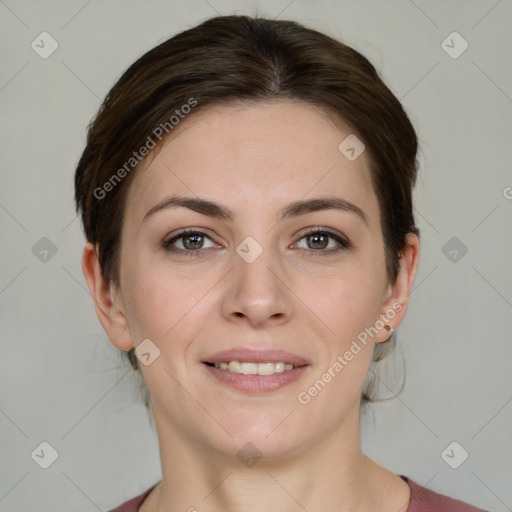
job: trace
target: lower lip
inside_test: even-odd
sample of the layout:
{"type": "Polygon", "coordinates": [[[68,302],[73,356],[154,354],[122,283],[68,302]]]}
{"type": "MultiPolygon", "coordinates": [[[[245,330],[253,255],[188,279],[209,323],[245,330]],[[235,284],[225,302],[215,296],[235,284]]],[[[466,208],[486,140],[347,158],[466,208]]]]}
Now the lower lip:
{"type": "Polygon", "coordinates": [[[300,378],[309,366],[303,366],[270,375],[246,375],[239,373],[230,372],[229,370],[223,370],[203,363],[206,369],[219,381],[241,391],[252,394],[259,394],[266,393],[278,390],[300,378]]]}

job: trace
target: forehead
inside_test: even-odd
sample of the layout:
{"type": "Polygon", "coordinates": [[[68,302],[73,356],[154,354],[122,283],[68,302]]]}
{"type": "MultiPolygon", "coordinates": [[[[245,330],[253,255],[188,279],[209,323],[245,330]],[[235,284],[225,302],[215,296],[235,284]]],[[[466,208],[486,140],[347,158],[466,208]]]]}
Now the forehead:
{"type": "Polygon", "coordinates": [[[365,151],[352,162],[340,151],[339,146],[351,133],[349,128],[335,125],[324,112],[308,104],[289,100],[272,103],[215,105],[194,113],[184,120],[168,137],[156,155],[149,158],[143,167],[137,171],[128,193],[125,215],[134,221],[141,221],[144,215],[151,207],[171,194],[194,196],[222,203],[241,215],[250,208],[252,214],[271,212],[281,208],[283,204],[303,198],[335,195],[355,203],[364,210],[371,223],[378,224],[378,203],[372,187],[365,151]]]}

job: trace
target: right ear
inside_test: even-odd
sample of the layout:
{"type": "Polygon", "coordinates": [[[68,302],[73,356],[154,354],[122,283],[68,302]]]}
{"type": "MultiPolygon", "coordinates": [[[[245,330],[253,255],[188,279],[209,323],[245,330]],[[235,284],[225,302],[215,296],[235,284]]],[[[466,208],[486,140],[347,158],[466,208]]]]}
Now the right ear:
{"type": "Polygon", "coordinates": [[[123,302],[119,297],[119,306],[114,302],[113,297],[116,291],[113,283],[107,281],[103,275],[95,247],[89,241],[84,247],[82,259],[82,269],[92,297],[97,316],[112,344],[119,349],[126,351],[134,347],[132,339],[130,335],[128,325],[125,314],[123,302]]]}

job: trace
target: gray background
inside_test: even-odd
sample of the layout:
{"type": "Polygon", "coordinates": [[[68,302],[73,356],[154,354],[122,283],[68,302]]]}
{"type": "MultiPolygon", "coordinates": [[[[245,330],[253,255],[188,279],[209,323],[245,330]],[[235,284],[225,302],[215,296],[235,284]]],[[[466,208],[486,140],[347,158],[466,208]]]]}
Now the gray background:
{"type": "MultiPolygon", "coordinates": [[[[414,195],[417,220],[422,236],[422,255],[408,314],[398,331],[400,347],[390,367],[400,373],[404,360],[408,376],[401,396],[373,407],[363,425],[363,448],[370,457],[397,473],[408,475],[422,485],[496,512],[512,510],[512,371],[512,276],[511,263],[512,234],[511,111],[512,1],[466,1],[239,1],[226,0],[156,1],[0,1],[0,32],[3,61],[0,70],[2,165],[0,200],[1,245],[0,286],[1,335],[0,380],[0,511],[105,511],[146,490],[161,477],[156,435],[137,394],[137,385],[116,349],[110,345],[95,315],[79,262],[84,240],[73,206],[73,172],[85,143],[85,129],[107,91],[131,62],[156,44],[214,14],[247,13],[297,20],[347,42],[370,58],[407,109],[422,141],[421,172],[414,195]],[[49,469],[42,469],[30,455],[45,440],[59,453],[49,469]],[[454,440],[469,453],[469,458],[455,470],[440,455],[454,440]],[[59,43],[56,51],[44,60],[31,46],[45,30],[59,43]],[[464,41],[446,37],[456,30],[470,46],[455,59],[464,41]],[[41,253],[50,246],[46,236],[58,251],[41,253]]],[[[457,447],[449,455],[453,465],[464,453],[457,447]]]]}

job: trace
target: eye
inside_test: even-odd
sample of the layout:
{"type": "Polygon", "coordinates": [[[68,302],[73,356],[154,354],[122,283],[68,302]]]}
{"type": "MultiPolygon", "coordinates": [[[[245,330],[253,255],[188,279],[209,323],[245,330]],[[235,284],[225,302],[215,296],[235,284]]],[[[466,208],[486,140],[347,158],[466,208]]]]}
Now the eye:
{"type": "Polygon", "coordinates": [[[327,255],[339,252],[340,251],[350,249],[352,246],[350,242],[345,238],[335,233],[321,229],[315,229],[306,233],[296,244],[298,248],[311,252],[315,255],[327,255]],[[299,245],[302,240],[306,240],[306,247],[302,247],[299,245]]]}
{"type": "MultiPolygon", "coordinates": [[[[314,229],[304,234],[295,245],[300,249],[312,255],[331,255],[340,251],[349,249],[353,246],[348,240],[340,235],[324,229],[314,229]],[[300,245],[304,239],[306,242],[306,247],[300,245]]],[[[219,246],[213,242],[207,234],[201,231],[193,229],[186,229],[176,234],[162,243],[163,248],[167,251],[189,256],[201,256],[203,250],[219,246]]]]}
{"type": "Polygon", "coordinates": [[[182,231],[179,233],[164,241],[162,245],[167,251],[191,255],[197,255],[192,253],[217,246],[204,232],[192,229],[188,229],[182,231]],[[205,241],[210,241],[210,245],[205,245],[205,241]]]}

